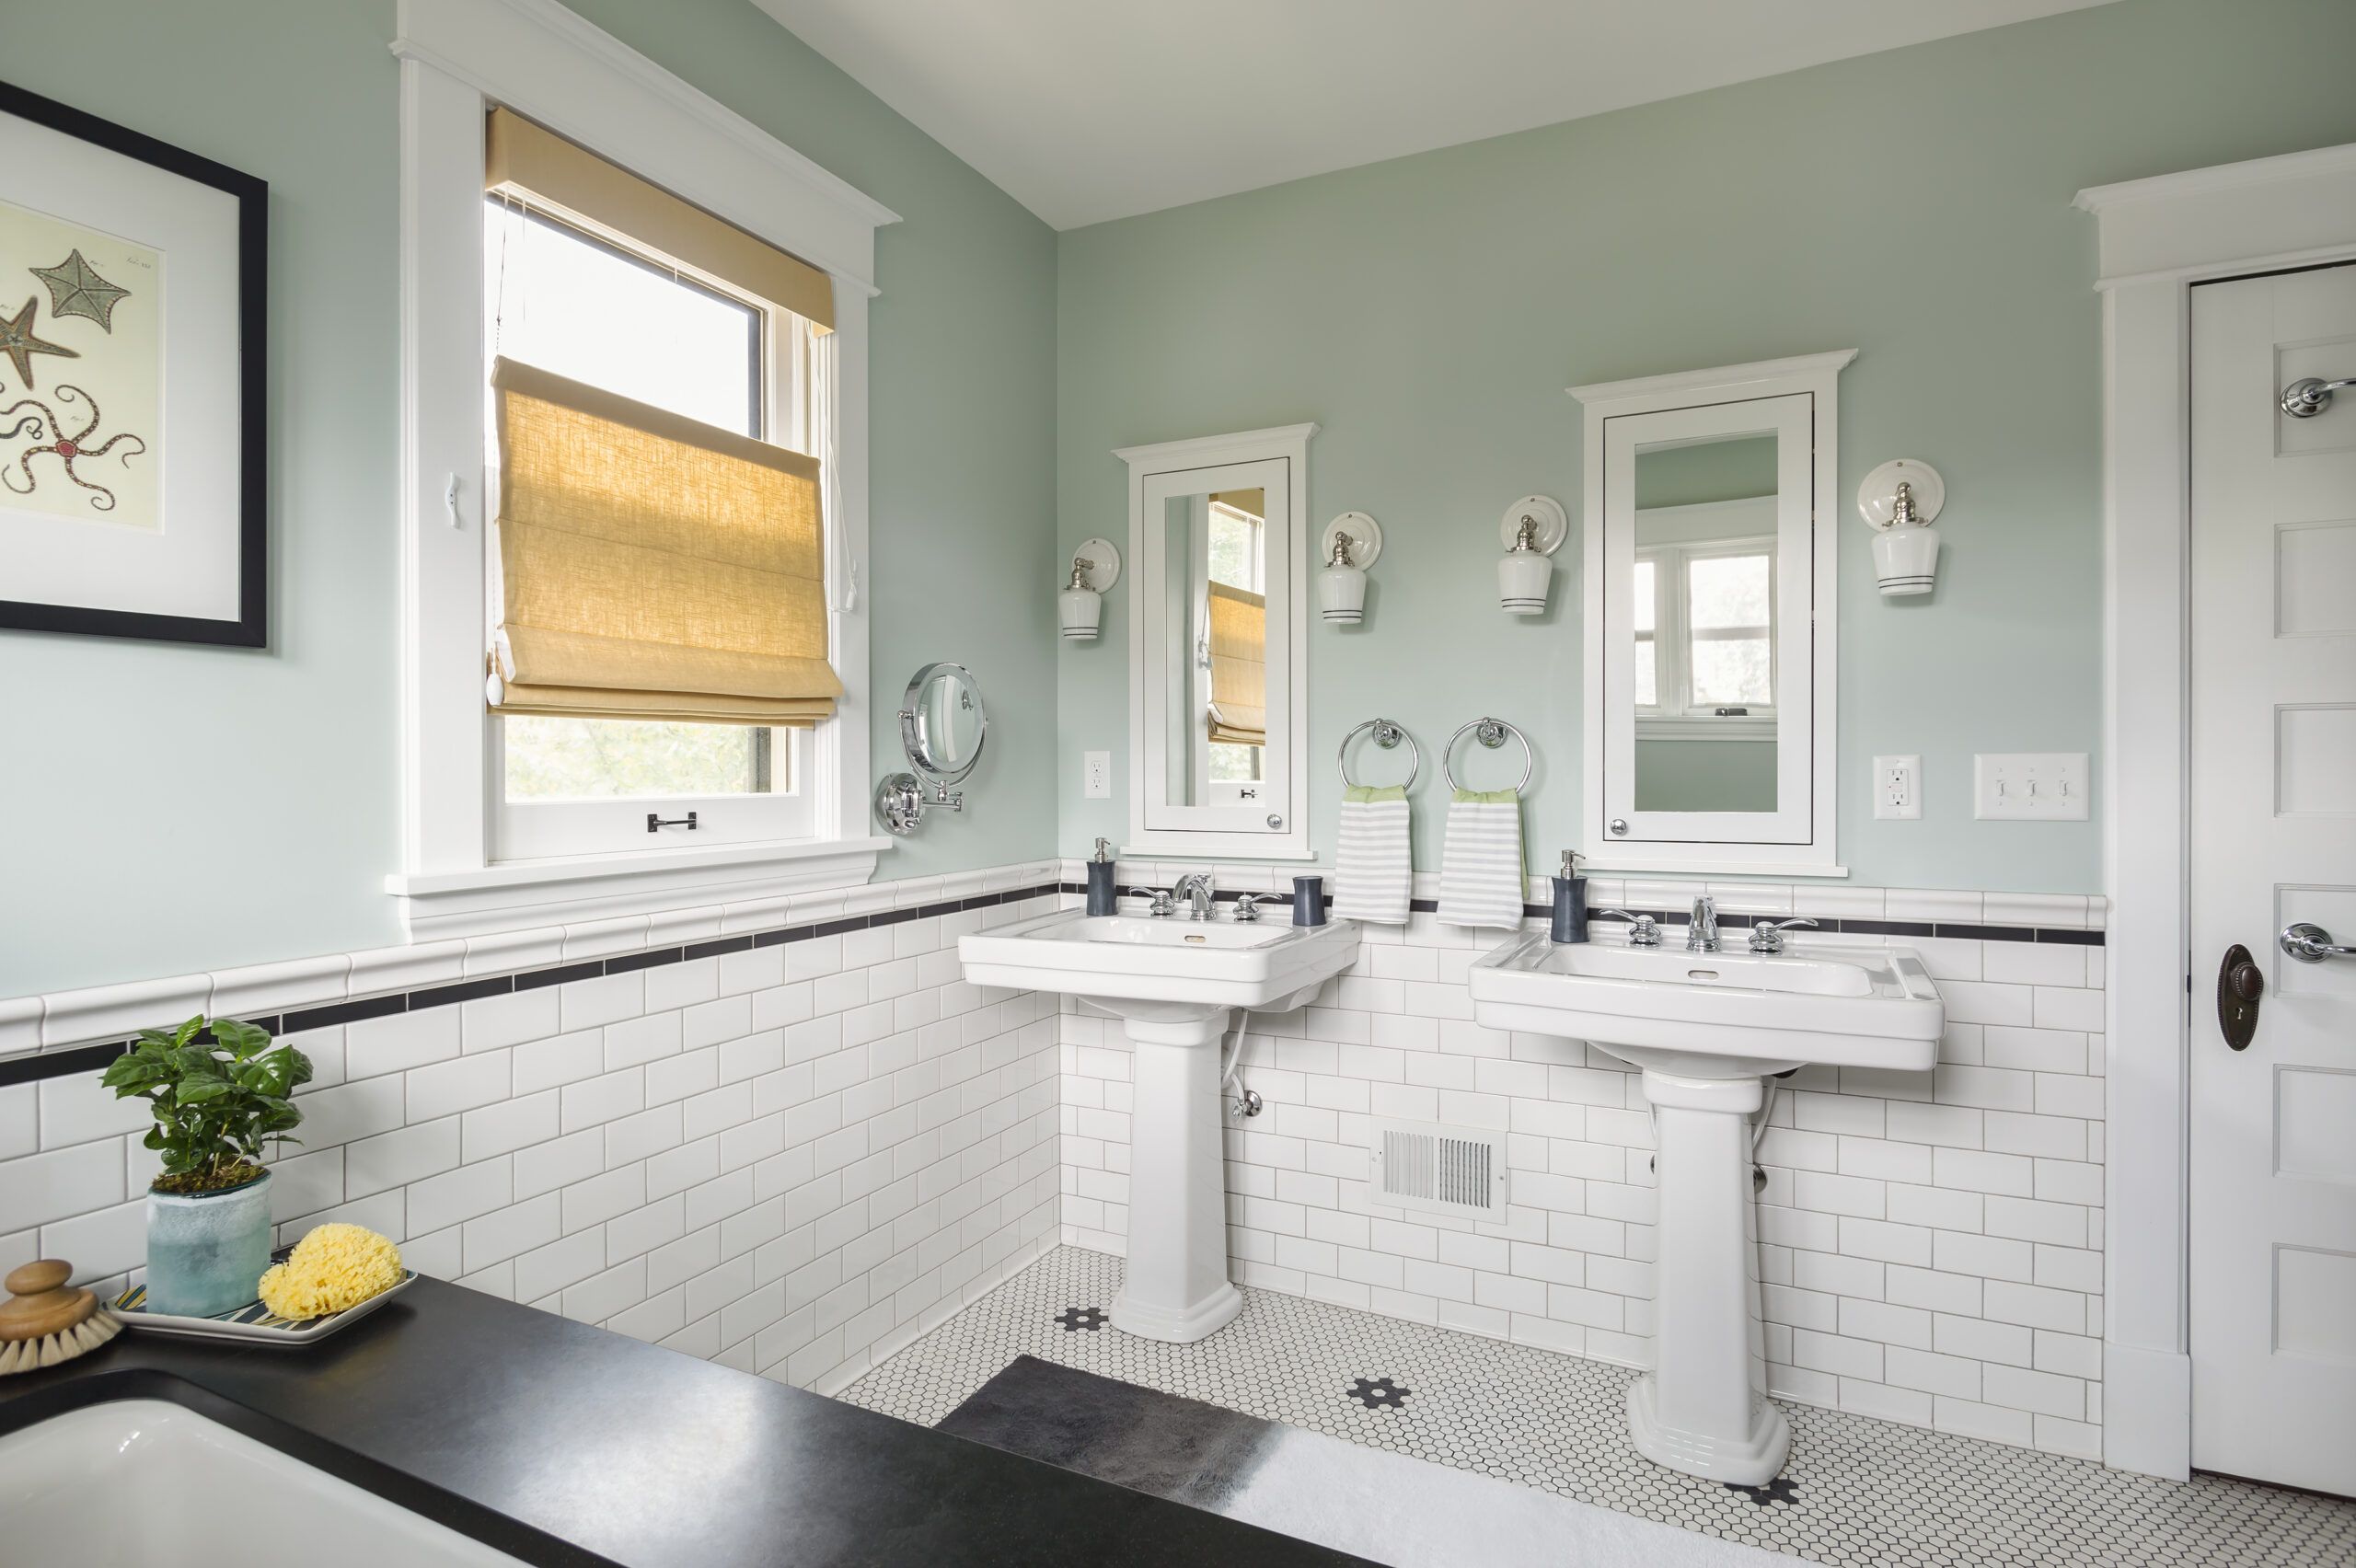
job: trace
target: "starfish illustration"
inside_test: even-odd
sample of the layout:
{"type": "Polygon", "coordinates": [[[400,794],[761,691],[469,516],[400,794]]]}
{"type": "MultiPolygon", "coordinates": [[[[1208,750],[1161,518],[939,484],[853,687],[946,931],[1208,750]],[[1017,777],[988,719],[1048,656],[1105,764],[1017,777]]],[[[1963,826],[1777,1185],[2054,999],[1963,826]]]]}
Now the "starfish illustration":
{"type": "Polygon", "coordinates": [[[1369,1410],[1380,1408],[1402,1408],[1413,1390],[1396,1386],[1388,1376],[1373,1379],[1357,1378],[1345,1396],[1357,1401],[1369,1410]]]}
{"type": "Polygon", "coordinates": [[[34,455],[53,455],[60,458],[67,480],[92,493],[89,504],[99,513],[113,511],[117,503],[113,490],[81,477],[75,467],[77,460],[101,457],[121,442],[132,443],[121,460],[147,452],[144,439],[121,432],[94,444],[90,441],[102,418],[95,399],[80,388],[63,383],[56,389],[57,401],[69,407],[78,401],[87,409],[88,417],[77,432],[67,434],[54,411],[40,400],[27,398],[0,409],[0,419],[7,419],[29,408],[40,413],[19,417],[12,427],[0,432],[0,439],[29,435],[35,441],[47,444],[31,446],[18,455],[17,467],[27,482],[20,490],[0,468],[0,485],[15,494],[30,495],[39,486],[30,460],[34,455]]]}
{"type": "Polygon", "coordinates": [[[13,319],[0,315],[0,353],[11,360],[27,390],[32,390],[35,385],[30,364],[31,355],[44,353],[69,358],[79,358],[78,352],[40,340],[32,332],[38,310],[38,296],[32,296],[13,319]]]}
{"type": "Polygon", "coordinates": [[[52,299],[52,317],[81,316],[97,321],[103,330],[110,331],[110,313],[115,305],[133,292],[108,282],[93,270],[76,248],[64,261],[52,268],[28,269],[48,287],[52,299]]]}

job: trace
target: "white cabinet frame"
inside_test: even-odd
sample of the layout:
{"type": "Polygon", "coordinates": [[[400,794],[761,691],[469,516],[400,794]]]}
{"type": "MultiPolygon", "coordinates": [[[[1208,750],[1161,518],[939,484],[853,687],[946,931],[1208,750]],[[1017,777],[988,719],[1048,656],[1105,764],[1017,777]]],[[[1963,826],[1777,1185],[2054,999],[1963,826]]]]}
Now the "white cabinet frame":
{"type": "Polygon", "coordinates": [[[868,527],[867,308],[873,288],[874,230],[897,215],[553,0],[400,0],[392,51],[400,62],[401,486],[403,868],[386,878],[413,940],[544,925],[865,882],[886,841],[865,822],[871,706],[867,617],[858,591],[868,527]],[[481,263],[485,113],[502,104],[827,271],[834,282],[837,401],[828,490],[832,648],[847,695],[810,745],[814,838],[495,863],[493,748],[484,698],[486,497],[484,489],[481,263]]]}
{"type": "Polygon", "coordinates": [[[1306,566],[1300,555],[1307,537],[1307,443],[1319,426],[1305,424],[1119,449],[1114,454],[1128,465],[1130,604],[1128,667],[1130,834],[1122,854],[1156,858],[1310,860],[1308,806],[1306,566]],[[1167,707],[1161,663],[1148,654],[1172,646],[1161,599],[1160,553],[1148,545],[1148,507],[1193,483],[1174,476],[1245,464],[1282,467],[1286,519],[1280,536],[1273,517],[1263,554],[1266,603],[1285,609],[1283,680],[1271,678],[1267,694],[1267,735],[1284,742],[1283,758],[1264,764],[1264,772],[1282,771],[1270,795],[1248,811],[1230,806],[1172,807],[1153,800],[1149,779],[1165,778],[1167,707]],[[1240,818],[1264,818],[1272,809],[1281,816],[1281,826],[1239,828],[1240,818]]]}
{"type": "Polygon", "coordinates": [[[1598,870],[1713,870],[1793,876],[1845,876],[1837,859],[1837,476],[1838,376],[1855,351],[1842,352],[1571,387],[1584,409],[1584,683],[1581,836],[1588,867],[1598,870]],[[1606,660],[1606,624],[1628,625],[1632,544],[1611,550],[1603,524],[1611,500],[1634,518],[1630,444],[1615,440],[1614,423],[1641,415],[1652,439],[1703,432],[1721,405],[1756,402],[1778,430],[1779,520],[1795,521],[1804,487],[1807,529],[1780,536],[1777,550],[1779,665],[1784,670],[1807,667],[1808,681],[1790,697],[1778,689],[1779,809],[1767,835],[1747,839],[1736,836],[1764,813],[1637,813],[1629,808],[1634,720],[1627,662],[1606,660]],[[1807,587],[1807,622],[1783,613],[1799,585],[1807,587]],[[1805,398],[1804,417],[1790,414],[1799,404],[1769,405],[1769,399],[1805,398]],[[1631,832],[1615,836],[1608,824],[1615,815],[1627,819],[1631,832]],[[1606,714],[1617,707],[1619,733],[1606,714]]]}

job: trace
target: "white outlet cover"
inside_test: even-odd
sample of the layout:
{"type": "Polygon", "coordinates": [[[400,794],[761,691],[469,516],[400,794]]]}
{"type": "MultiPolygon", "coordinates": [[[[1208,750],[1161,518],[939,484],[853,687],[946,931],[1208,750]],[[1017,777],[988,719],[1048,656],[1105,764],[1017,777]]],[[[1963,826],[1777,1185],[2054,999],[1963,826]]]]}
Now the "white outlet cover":
{"type": "Polygon", "coordinates": [[[1975,755],[1974,817],[1980,820],[2085,821],[2089,817],[2090,780],[2087,753],[2070,754],[1979,754],[1975,755]]]}
{"type": "Polygon", "coordinates": [[[1870,786],[1874,817],[1888,820],[1919,820],[1922,816],[1922,767],[1919,755],[1879,756],[1873,758],[1870,786]],[[1903,777],[1893,788],[1893,775],[1903,777]]]}
{"type": "Polygon", "coordinates": [[[1083,778],[1083,799],[1110,799],[1110,751],[1091,751],[1084,754],[1083,778]]]}

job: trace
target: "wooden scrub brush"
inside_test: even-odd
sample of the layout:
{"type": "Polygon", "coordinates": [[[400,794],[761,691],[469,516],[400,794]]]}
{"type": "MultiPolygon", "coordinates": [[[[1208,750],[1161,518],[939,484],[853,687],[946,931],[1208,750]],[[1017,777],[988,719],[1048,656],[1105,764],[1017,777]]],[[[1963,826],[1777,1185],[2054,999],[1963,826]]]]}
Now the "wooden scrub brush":
{"type": "Polygon", "coordinates": [[[0,1307],[0,1376],[53,1366],[105,1344],[122,1330],[121,1320],[102,1307],[92,1291],[66,1288],[73,1269],[68,1262],[41,1260],[20,1265],[6,1275],[4,1283],[12,1298],[0,1307]]]}

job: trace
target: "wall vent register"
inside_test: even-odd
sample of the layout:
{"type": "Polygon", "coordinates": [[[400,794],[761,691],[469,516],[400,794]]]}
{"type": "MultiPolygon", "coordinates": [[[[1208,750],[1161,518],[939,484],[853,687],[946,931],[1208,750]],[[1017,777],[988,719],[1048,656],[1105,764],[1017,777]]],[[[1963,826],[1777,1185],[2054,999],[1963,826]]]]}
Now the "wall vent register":
{"type": "Polygon", "coordinates": [[[1375,1121],[1372,1162],[1377,1181],[1376,1202],[1417,1211],[1500,1219],[1505,1212],[1507,1187],[1505,1135],[1463,1126],[1388,1120],[1375,1121]]]}

